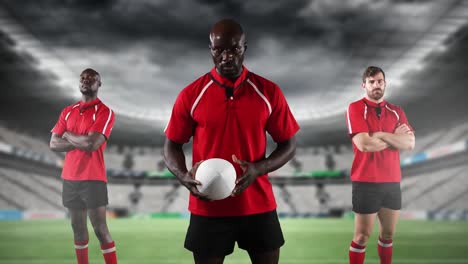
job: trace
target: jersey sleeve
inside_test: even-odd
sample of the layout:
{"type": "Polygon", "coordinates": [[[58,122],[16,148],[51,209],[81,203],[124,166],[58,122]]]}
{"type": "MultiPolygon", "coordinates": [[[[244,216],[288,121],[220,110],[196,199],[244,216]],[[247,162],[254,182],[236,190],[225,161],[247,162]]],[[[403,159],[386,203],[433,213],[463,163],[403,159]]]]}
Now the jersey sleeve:
{"type": "Polygon", "coordinates": [[[170,119],[164,131],[167,138],[175,142],[182,144],[187,143],[190,139],[193,134],[195,124],[193,119],[190,113],[190,107],[188,98],[185,88],[178,96],[174,104],[171,115],[170,119]]]}
{"type": "Polygon", "coordinates": [[[55,125],[52,129],[51,132],[58,135],[62,135],[66,130],[66,115],[69,113],[70,109],[69,110],[68,107],[63,110],[62,111],[55,125]]]}
{"type": "Polygon", "coordinates": [[[272,137],[275,142],[282,142],[287,140],[294,136],[299,129],[300,128],[291,111],[289,107],[285,97],[279,87],[275,86],[275,91],[272,102],[272,112],[267,122],[266,130],[272,137]]]}
{"type": "Polygon", "coordinates": [[[355,135],[362,132],[369,132],[369,128],[365,118],[364,108],[360,108],[358,103],[353,103],[348,106],[348,109],[346,114],[347,122],[348,134],[351,139],[354,135],[355,135]]]}
{"type": "Polygon", "coordinates": [[[107,107],[102,110],[97,112],[96,115],[96,119],[94,123],[89,130],[89,132],[97,132],[102,134],[108,139],[111,133],[115,120],[115,115],[113,111],[109,108],[107,107]]]}

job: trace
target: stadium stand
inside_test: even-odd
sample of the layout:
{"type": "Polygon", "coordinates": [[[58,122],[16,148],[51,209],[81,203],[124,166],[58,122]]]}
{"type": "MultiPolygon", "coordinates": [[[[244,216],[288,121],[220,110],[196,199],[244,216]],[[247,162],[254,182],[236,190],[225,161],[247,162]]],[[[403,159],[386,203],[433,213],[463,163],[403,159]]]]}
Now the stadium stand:
{"type": "Polygon", "coordinates": [[[0,171],[0,187],[2,195],[12,201],[12,206],[18,207],[18,209],[56,210],[65,210],[61,204],[61,197],[60,192],[55,192],[44,185],[39,184],[39,182],[34,180],[29,174],[16,170],[1,168],[0,171]]]}
{"type": "Polygon", "coordinates": [[[466,176],[466,170],[468,166],[461,166],[457,167],[435,172],[430,174],[423,175],[423,177],[417,177],[420,179],[417,184],[415,184],[413,188],[405,191],[403,199],[403,208],[411,210],[422,208],[431,208],[437,210],[444,208],[449,205],[458,200],[462,195],[468,191],[468,179],[466,176]]]}
{"type": "Polygon", "coordinates": [[[26,156],[28,151],[29,152],[43,155],[53,160],[60,158],[61,160],[64,155],[53,152],[49,149],[48,143],[41,140],[36,139],[23,133],[19,133],[15,131],[6,128],[0,125],[0,135],[1,135],[0,139],[9,144],[17,148],[17,151],[20,152],[25,153],[26,156]]]}
{"type": "MultiPolygon", "coordinates": [[[[155,183],[153,179],[159,179],[163,174],[161,148],[133,148],[110,145],[105,154],[107,167],[117,173],[125,169],[124,163],[126,155],[131,154],[133,158],[132,169],[116,178],[110,177],[109,189],[110,207],[127,210],[131,213],[172,212],[187,213],[188,191],[179,185],[175,179],[170,177],[161,183],[155,183]],[[142,175],[132,173],[138,171],[148,171],[153,173],[138,177],[140,186],[137,190],[132,175],[142,175]],[[130,199],[137,196],[137,201],[130,199]]],[[[431,161],[422,164],[422,170],[408,171],[403,170],[404,176],[402,183],[403,197],[403,210],[439,210],[443,209],[464,210],[468,209],[468,180],[464,173],[468,167],[459,161],[454,166],[450,161],[450,156],[447,161],[442,160],[435,168],[426,165],[435,164],[431,161]]],[[[27,170],[18,164],[25,164],[20,161],[8,168],[0,167],[0,209],[39,210],[65,210],[61,204],[61,181],[55,171],[49,175],[44,171],[27,170]]],[[[276,195],[279,213],[287,215],[318,213],[325,209],[346,211],[351,209],[351,187],[345,178],[338,184],[325,184],[322,192],[327,198],[320,204],[316,184],[312,181],[304,185],[290,184],[292,181],[279,181],[274,184],[273,189],[276,195]]],[[[336,168],[342,170],[349,170],[353,157],[351,146],[342,145],[337,147],[327,147],[298,149],[296,159],[271,174],[272,179],[290,176],[293,181],[299,167],[302,171],[327,170],[326,155],[332,155],[336,168]]],[[[38,139],[22,134],[17,133],[0,125],[0,140],[6,144],[22,150],[24,152],[13,151],[10,155],[15,158],[32,158],[25,155],[28,151],[58,159],[64,158],[50,151],[46,143],[38,139]]],[[[417,138],[416,151],[402,153],[402,158],[426,151],[439,148],[468,139],[468,122],[459,125],[447,132],[437,131],[417,138]]],[[[189,168],[191,165],[191,155],[186,160],[189,168]]],[[[462,153],[461,162],[467,155],[462,153]]],[[[39,165],[42,159],[36,159],[39,165]]]]}

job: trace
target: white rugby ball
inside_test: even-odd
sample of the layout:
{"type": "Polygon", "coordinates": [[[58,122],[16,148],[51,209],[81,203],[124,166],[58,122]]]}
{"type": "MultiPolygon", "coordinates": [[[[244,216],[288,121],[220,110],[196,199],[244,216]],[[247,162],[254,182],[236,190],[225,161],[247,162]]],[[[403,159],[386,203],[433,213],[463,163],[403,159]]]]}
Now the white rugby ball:
{"type": "Polygon", "coordinates": [[[197,187],[200,192],[206,194],[209,199],[215,200],[219,200],[224,199],[230,196],[235,186],[236,176],[236,172],[234,167],[231,163],[226,160],[218,158],[213,158],[204,161],[200,164],[196,172],[195,179],[202,183],[202,185],[197,187]]]}

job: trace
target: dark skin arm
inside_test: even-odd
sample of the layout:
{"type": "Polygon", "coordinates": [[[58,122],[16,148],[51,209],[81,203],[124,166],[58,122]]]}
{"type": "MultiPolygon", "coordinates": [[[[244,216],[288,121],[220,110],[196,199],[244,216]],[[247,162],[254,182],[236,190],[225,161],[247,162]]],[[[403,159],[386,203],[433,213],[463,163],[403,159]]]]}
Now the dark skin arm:
{"type": "Polygon", "coordinates": [[[69,142],[65,139],[61,138],[63,137],[57,134],[53,133],[52,134],[49,145],[50,149],[55,152],[67,152],[75,149],[75,146],[74,146],[69,142]]]}
{"type": "Polygon", "coordinates": [[[91,152],[97,150],[106,140],[105,136],[103,134],[95,132],[91,132],[87,135],[78,135],[67,131],[62,136],[62,138],[66,140],[72,145],[76,148],[84,151],[91,152]]]}
{"type": "Polygon", "coordinates": [[[193,195],[200,199],[205,200],[209,200],[206,195],[202,193],[197,189],[197,185],[202,185],[199,181],[195,180],[195,174],[198,167],[202,161],[197,163],[188,171],[185,160],[185,155],[182,148],[183,145],[166,138],[164,149],[164,160],[167,167],[176,177],[182,185],[186,187],[193,195]]]}
{"type": "Polygon", "coordinates": [[[277,143],[276,149],[265,159],[254,163],[251,163],[246,161],[240,160],[234,155],[232,157],[234,162],[240,165],[243,171],[243,175],[236,180],[236,186],[232,192],[232,196],[235,196],[241,193],[259,176],[264,175],[281,167],[294,157],[296,148],[296,139],[294,135],[292,138],[283,142],[277,143]]]}

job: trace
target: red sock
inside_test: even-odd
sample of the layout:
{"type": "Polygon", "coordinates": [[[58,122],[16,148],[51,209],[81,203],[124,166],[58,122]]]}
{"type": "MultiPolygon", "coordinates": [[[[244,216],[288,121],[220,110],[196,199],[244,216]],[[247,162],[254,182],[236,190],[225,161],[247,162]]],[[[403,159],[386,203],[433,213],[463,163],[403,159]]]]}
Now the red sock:
{"type": "Polygon", "coordinates": [[[85,241],[74,241],[76,255],[78,264],[88,264],[88,240],[83,240],[85,241]]]}
{"type": "Polygon", "coordinates": [[[117,264],[117,261],[115,244],[114,242],[110,242],[110,243],[103,245],[101,245],[101,248],[105,261],[106,264],[117,264]]]}
{"type": "Polygon", "coordinates": [[[378,252],[380,259],[380,263],[383,264],[391,264],[392,260],[392,256],[393,246],[392,239],[386,240],[383,239],[379,237],[378,242],[378,252]]]}
{"type": "Polygon", "coordinates": [[[362,246],[352,241],[349,250],[349,263],[352,264],[362,264],[364,263],[365,253],[365,246],[362,246]]]}

